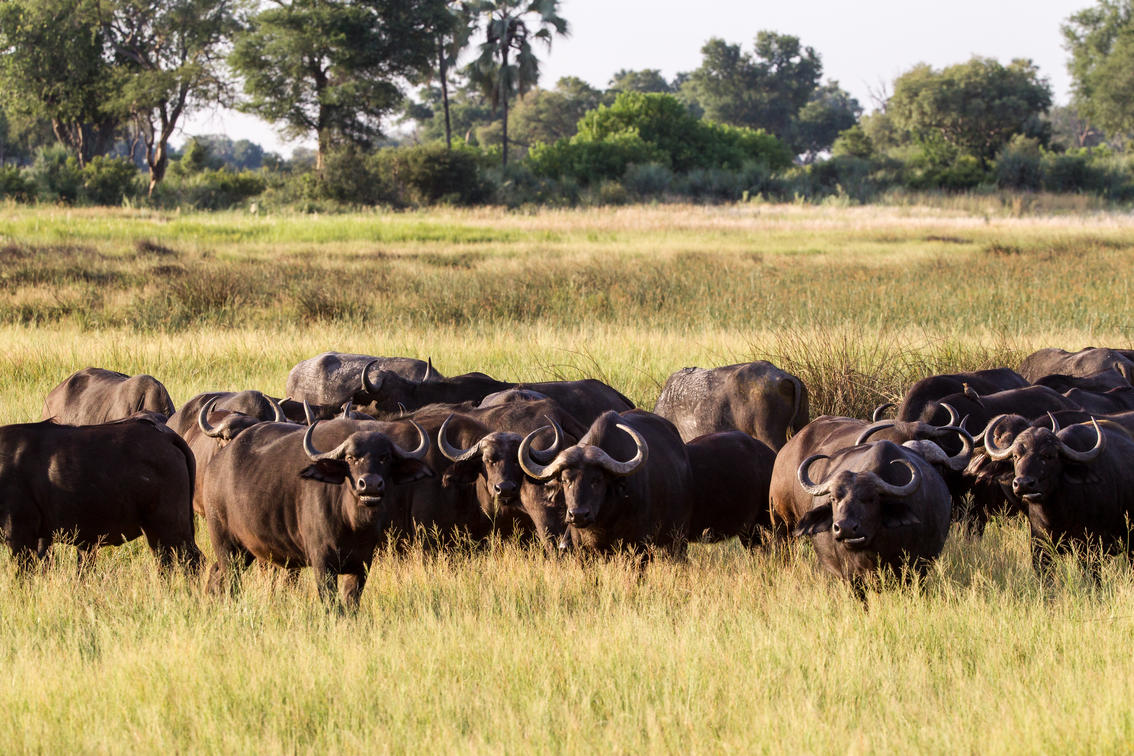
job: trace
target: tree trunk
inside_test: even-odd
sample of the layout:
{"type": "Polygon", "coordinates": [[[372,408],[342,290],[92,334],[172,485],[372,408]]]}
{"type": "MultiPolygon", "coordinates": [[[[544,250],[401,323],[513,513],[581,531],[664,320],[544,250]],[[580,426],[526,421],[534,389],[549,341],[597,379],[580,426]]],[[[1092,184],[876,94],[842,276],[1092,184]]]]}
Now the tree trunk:
{"type": "Polygon", "coordinates": [[[507,76],[507,59],[508,61],[507,48],[505,50],[502,61],[500,84],[502,107],[502,166],[506,168],[508,160],[508,87],[509,82],[507,76]]]}
{"type": "Polygon", "coordinates": [[[450,111],[447,87],[447,62],[444,45],[444,38],[439,36],[438,41],[439,54],[438,52],[440,81],[445,124],[445,133],[447,149],[451,150],[452,146],[450,111]]]}
{"type": "Polygon", "coordinates": [[[168,148],[165,140],[158,140],[152,152],[152,158],[149,162],[150,172],[150,179],[147,196],[151,198],[156,187],[163,179],[168,165],[168,148]]]}

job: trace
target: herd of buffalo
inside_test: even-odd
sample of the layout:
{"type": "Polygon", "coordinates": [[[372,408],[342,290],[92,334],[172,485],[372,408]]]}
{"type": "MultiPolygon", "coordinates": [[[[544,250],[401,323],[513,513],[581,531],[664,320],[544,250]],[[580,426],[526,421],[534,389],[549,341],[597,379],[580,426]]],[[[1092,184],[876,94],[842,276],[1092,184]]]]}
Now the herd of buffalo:
{"type": "Polygon", "coordinates": [[[659,549],[680,558],[689,541],[709,542],[738,537],[748,547],[794,536],[810,536],[822,565],[860,591],[884,567],[905,575],[920,573],[940,554],[954,519],[974,538],[992,513],[1021,512],[1029,523],[1035,569],[1045,571],[1053,554],[1073,547],[1092,554],[1130,551],[1134,485],[1134,351],[1090,347],[1078,352],[1040,349],[1017,367],[927,377],[910,386],[899,406],[884,405],[868,420],[825,415],[809,422],[808,392],[800,379],[764,361],[707,369],[687,368],[670,375],[652,412],[637,409],[621,392],[595,379],[512,384],[476,372],[445,378],[428,361],[325,352],[292,368],[281,400],[253,391],[201,393],[176,409],[165,387],[153,377],[86,367],[47,394],[42,422],[0,427],[0,526],[21,570],[45,559],[54,538],[77,545],[81,570],[102,545],[116,545],[143,535],[161,562],[200,565],[193,513],[203,518],[216,559],[207,579],[211,592],[232,585],[236,567],[260,560],[294,572],[311,566],[322,599],[356,605],[378,544],[423,539],[442,548],[455,539],[484,539],[492,533],[538,540],[551,552],[632,552],[644,559],[659,549]]]}

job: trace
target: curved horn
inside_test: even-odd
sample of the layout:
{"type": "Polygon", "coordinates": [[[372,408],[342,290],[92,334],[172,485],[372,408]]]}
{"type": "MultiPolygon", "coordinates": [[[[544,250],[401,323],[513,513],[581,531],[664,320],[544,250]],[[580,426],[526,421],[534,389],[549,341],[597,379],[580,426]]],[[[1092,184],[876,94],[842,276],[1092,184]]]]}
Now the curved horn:
{"type": "Polygon", "coordinates": [[[1060,429],[1060,425],[1052,412],[1048,410],[1047,415],[1050,420],[1052,432],[1057,434],[1060,429]]]}
{"type": "Polygon", "coordinates": [[[865,473],[876,477],[875,482],[880,491],[890,496],[898,498],[910,495],[921,485],[922,477],[920,472],[914,463],[907,459],[895,459],[889,464],[902,464],[909,469],[911,476],[910,481],[903,485],[890,484],[875,473],[865,473]]]}
{"type": "Polygon", "coordinates": [[[818,484],[812,482],[809,476],[808,471],[812,463],[820,459],[829,459],[829,456],[824,454],[813,454],[804,460],[797,469],[797,478],[804,491],[813,496],[821,496],[826,494],[830,491],[830,486],[827,482],[822,482],[818,484]]]}
{"type": "Polygon", "coordinates": [[[855,441],[854,445],[859,445],[865,443],[871,435],[878,432],[895,426],[897,424],[893,421],[884,421],[880,422],[875,422],[862,431],[855,441]]]}
{"type": "Polygon", "coordinates": [[[274,422],[288,422],[288,419],[279,402],[272,397],[264,395],[265,397],[272,407],[274,414],[274,422]]]}
{"type": "Polygon", "coordinates": [[[885,403],[878,405],[874,410],[871,417],[872,422],[876,423],[883,419],[883,413],[890,408],[895,406],[893,402],[885,402],[885,403]]]}
{"type": "Polygon", "coordinates": [[[937,435],[942,435],[946,432],[955,432],[960,436],[962,443],[962,450],[956,455],[952,457],[947,457],[945,463],[950,469],[959,472],[965,468],[971,456],[975,442],[972,436],[963,426],[963,420],[962,425],[954,426],[943,426],[938,429],[941,433],[937,435]]]}
{"type": "Polygon", "coordinates": [[[374,365],[379,364],[379,360],[375,359],[368,362],[363,368],[361,378],[362,390],[371,395],[377,395],[380,391],[381,385],[383,381],[381,376],[376,384],[371,382],[368,375],[370,368],[374,365]]]}
{"type": "Polygon", "coordinates": [[[1091,422],[1096,432],[1097,437],[1095,445],[1089,450],[1081,452],[1072,448],[1064,442],[1062,438],[1057,437],[1062,455],[1070,460],[1078,462],[1088,462],[1098,457],[1105,448],[1106,444],[1105,437],[1096,419],[1092,418],[1091,422]]]}
{"type": "Polygon", "coordinates": [[[960,420],[961,419],[956,409],[946,402],[939,402],[939,407],[944,408],[949,415],[949,420],[946,424],[946,426],[953,427],[957,427],[960,420]]]}
{"type": "Polygon", "coordinates": [[[431,355],[427,359],[427,368],[424,376],[421,382],[426,382],[436,377],[436,372],[433,367],[431,359],[431,355]]]}
{"type": "Polygon", "coordinates": [[[615,427],[630,435],[634,441],[637,449],[635,456],[629,460],[622,462],[613,459],[607,452],[596,446],[596,462],[613,475],[620,476],[627,476],[635,472],[648,458],[648,446],[645,440],[638,431],[623,423],[618,423],[615,427]]]}
{"type": "Polygon", "coordinates": [[[213,397],[201,409],[198,416],[198,424],[201,430],[208,436],[214,438],[221,437],[223,430],[220,428],[216,428],[209,423],[207,419],[208,414],[212,409],[219,397],[213,397]]]}
{"type": "Polygon", "coordinates": [[[530,447],[537,435],[550,426],[544,426],[527,434],[520,444],[518,455],[521,467],[527,475],[537,480],[546,480],[555,474],[554,461],[543,464],[533,459],[530,447]]]}
{"type": "Polygon", "coordinates": [[[430,448],[430,444],[428,435],[422,426],[413,420],[407,420],[418,432],[420,441],[416,449],[412,451],[407,451],[391,440],[391,445],[397,455],[403,459],[424,460],[430,448]]]}
{"type": "Polygon", "coordinates": [[[996,445],[995,436],[996,429],[1002,421],[1008,417],[1006,414],[1001,414],[991,420],[986,427],[983,434],[985,450],[990,458],[995,461],[1000,461],[1008,458],[1012,453],[1014,447],[1014,443],[1006,448],[1001,448],[996,445]]]}
{"type": "Polygon", "coordinates": [[[353,408],[353,402],[351,399],[347,399],[347,400],[342,407],[342,411],[340,417],[350,419],[353,408]]]}
{"type": "Polygon", "coordinates": [[[317,462],[327,460],[341,460],[345,453],[345,448],[349,438],[345,440],[337,447],[328,452],[320,452],[313,446],[312,439],[313,433],[319,421],[317,421],[308,426],[303,437],[302,442],[303,450],[312,461],[317,462]]]}
{"type": "Polygon", "coordinates": [[[437,437],[439,449],[444,457],[454,462],[462,462],[473,458],[480,450],[480,443],[478,442],[468,449],[462,449],[452,446],[447,440],[447,430],[451,420],[454,418],[454,414],[450,413],[439,429],[437,437]]]}
{"type": "Polygon", "coordinates": [[[304,413],[307,424],[310,426],[317,422],[314,412],[305,398],[303,404],[304,413]]]}
{"type": "MultiPolygon", "coordinates": [[[[545,415],[554,433],[552,444],[543,450],[529,449],[530,457],[537,462],[543,464],[549,463],[557,456],[564,439],[564,433],[561,427],[557,421],[549,415],[545,415]]],[[[548,426],[543,427],[535,432],[538,433],[548,426]]]]}

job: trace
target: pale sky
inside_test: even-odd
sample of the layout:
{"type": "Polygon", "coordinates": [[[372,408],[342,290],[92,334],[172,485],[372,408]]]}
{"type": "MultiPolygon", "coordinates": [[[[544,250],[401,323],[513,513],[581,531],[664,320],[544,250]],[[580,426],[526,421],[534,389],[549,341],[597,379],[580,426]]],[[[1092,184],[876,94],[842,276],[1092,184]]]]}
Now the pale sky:
{"type": "MultiPolygon", "coordinates": [[[[561,13],[570,23],[571,36],[555,40],[550,51],[540,50],[543,86],[550,87],[562,76],[575,75],[603,89],[617,70],[659,68],[667,79],[700,66],[700,47],[711,37],[720,37],[749,51],[758,30],[767,29],[800,37],[802,44],[814,47],[822,60],[825,79],[835,79],[869,110],[871,94],[920,61],[940,68],[979,55],[1007,62],[1017,57],[1031,58],[1052,84],[1056,103],[1067,103],[1071,89],[1059,25],[1073,13],[1092,4],[1091,0],[950,0],[942,3],[919,0],[818,0],[765,2],[737,0],[561,0],[561,13]]],[[[222,111],[193,117],[176,143],[194,134],[225,133],[234,139],[247,138],[286,156],[300,143],[284,143],[270,125],[244,114],[222,111]]]]}

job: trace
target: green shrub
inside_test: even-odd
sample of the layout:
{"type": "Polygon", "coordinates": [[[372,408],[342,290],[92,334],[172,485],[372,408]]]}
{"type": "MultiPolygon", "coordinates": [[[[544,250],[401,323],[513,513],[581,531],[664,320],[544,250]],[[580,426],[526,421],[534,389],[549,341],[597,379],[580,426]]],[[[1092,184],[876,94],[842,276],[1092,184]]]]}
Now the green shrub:
{"type": "Polygon", "coordinates": [[[392,188],[402,204],[428,205],[441,202],[466,205],[482,202],[489,196],[490,188],[481,173],[479,155],[473,148],[458,146],[450,149],[440,142],[416,146],[382,149],[368,161],[371,172],[383,177],[387,185],[392,188]]]}
{"type": "Polygon", "coordinates": [[[485,178],[492,190],[492,202],[512,208],[529,205],[556,206],[571,206],[580,201],[579,184],[569,177],[557,179],[536,175],[526,163],[512,163],[505,168],[495,167],[485,172],[485,178]]]}
{"type": "Polygon", "coordinates": [[[139,173],[137,168],[129,159],[97,156],[81,169],[83,191],[82,195],[86,201],[98,205],[120,205],[125,197],[132,197],[137,194],[139,173]]]}
{"type": "Polygon", "coordinates": [[[34,198],[36,188],[34,182],[18,166],[0,167],[0,198],[7,198],[22,202],[29,202],[34,198]]]}
{"type": "Polygon", "coordinates": [[[219,210],[235,207],[265,191],[267,179],[260,173],[248,171],[235,172],[225,168],[213,170],[203,170],[189,174],[169,177],[159,185],[155,193],[155,199],[159,204],[205,210],[219,210]]]}
{"type": "Polygon", "coordinates": [[[648,198],[659,197],[669,192],[674,185],[675,177],[672,171],[666,165],[651,162],[639,165],[630,165],[624,173],[623,184],[627,190],[639,198],[648,198]]]}
{"type": "Polygon", "coordinates": [[[62,202],[68,204],[74,203],[79,197],[83,184],[83,176],[77,160],[63,147],[58,145],[39,149],[28,175],[35,185],[39,198],[48,202],[62,202]]]}
{"type": "Polygon", "coordinates": [[[1013,189],[1036,190],[1042,187],[1044,176],[1043,163],[1040,144],[1038,140],[1018,134],[1001,152],[995,164],[995,172],[997,185],[1002,188],[1013,189]]]}
{"type": "Polygon", "coordinates": [[[585,186],[595,182],[622,177],[631,164],[655,163],[665,165],[668,161],[665,154],[645,141],[636,133],[631,131],[612,135],[600,140],[577,136],[567,139],[561,139],[551,144],[537,143],[530,149],[528,163],[536,175],[552,178],[568,177],[585,186]]]}

